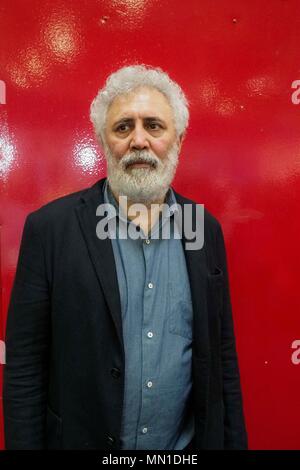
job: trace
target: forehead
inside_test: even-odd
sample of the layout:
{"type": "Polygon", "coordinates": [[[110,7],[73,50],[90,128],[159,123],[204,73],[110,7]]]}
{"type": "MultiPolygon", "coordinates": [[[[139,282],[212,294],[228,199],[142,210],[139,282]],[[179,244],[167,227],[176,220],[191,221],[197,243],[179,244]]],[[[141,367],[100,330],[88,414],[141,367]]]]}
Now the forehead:
{"type": "Polygon", "coordinates": [[[153,117],[157,117],[166,121],[173,120],[173,111],[168,101],[164,94],[153,88],[141,87],[127,94],[121,94],[114,99],[109,108],[107,114],[107,121],[116,120],[125,117],[137,118],[138,117],[144,118],[149,116],[153,117]]]}

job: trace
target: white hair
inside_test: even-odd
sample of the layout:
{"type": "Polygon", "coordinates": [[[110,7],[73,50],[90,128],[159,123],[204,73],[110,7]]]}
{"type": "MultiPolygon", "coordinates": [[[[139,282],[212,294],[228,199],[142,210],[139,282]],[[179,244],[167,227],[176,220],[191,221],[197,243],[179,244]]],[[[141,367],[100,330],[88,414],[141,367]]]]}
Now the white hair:
{"type": "Polygon", "coordinates": [[[183,91],[179,85],[170,78],[168,74],[160,69],[142,64],[138,65],[125,66],[108,76],[104,87],[100,89],[97,95],[92,102],[90,109],[90,118],[93,124],[96,135],[101,139],[102,143],[105,143],[104,132],[106,121],[107,110],[115,98],[121,94],[127,94],[143,86],[156,89],[162,93],[167,99],[173,111],[174,121],[175,128],[178,136],[181,136],[185,131],[188,125],[189,117],[188,101],[183,91]]]}

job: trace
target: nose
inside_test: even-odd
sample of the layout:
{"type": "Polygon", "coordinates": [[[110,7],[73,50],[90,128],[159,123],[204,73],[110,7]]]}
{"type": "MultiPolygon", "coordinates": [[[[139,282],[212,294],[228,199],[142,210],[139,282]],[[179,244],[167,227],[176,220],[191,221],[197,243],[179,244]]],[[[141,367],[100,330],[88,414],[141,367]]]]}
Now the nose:
{"type": "Polygon", "coordinates": [[[130,144],[130,149],[133,150],[138,150],[149,149],[149,145],[148,136],[146,131],[142,125],[138,124],[137,124],[134,129],[132,134],[132,138],[130,144]]]}

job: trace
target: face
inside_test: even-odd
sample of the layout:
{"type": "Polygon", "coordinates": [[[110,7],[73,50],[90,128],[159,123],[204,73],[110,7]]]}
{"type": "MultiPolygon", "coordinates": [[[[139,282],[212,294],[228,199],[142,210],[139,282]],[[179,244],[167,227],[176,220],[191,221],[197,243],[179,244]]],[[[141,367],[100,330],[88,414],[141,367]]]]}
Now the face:
{"type": "Polygon", "coordinates": [[[112,190],[119,195],[125,195],[134,202],[149,202],[156,201],[164,197],[174,177],[182,141],[177,135],[174,123],[173,112],[165,96],[156,89],[142,87],[126,95],[119,95],[112,103],[108,110],[107,115],[105,133],[105,141],[103,145],[107,160],[107,175],[112,190]]]}

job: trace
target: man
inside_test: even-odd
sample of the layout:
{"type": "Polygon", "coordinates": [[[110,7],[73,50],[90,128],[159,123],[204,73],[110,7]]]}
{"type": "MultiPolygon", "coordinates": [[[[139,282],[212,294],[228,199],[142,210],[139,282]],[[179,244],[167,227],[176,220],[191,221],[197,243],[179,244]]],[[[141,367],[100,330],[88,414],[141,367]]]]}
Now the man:
{"type": "Polygon", "coordinates": [[[141,65],[122,68],[111,75],[91,105],[91,119],[107,160],[107,175],[90,188],[58,199],[30,214],[26,219],[8,317],[6,339],[7,355],[4,379],[5,446],[10,449],[56,448],[67,449],[246,449],[247,444],[230,300],[224,241],[219,221],[204,210],[204,245],[197,249],[188,249],[186,233],[189,224],[195,224],[196,203],[181,196],[171,187],[189,117],[187,100],[179,86],[160,70],[141,65]],[[184,219],[182,227],[180,220],[186,206],[193,208],[194,220],[184,219]],[[170,236],[161,236],[166,226],[170,236]],[[145,210],[134,211],[136,204],[145,210]]]}

